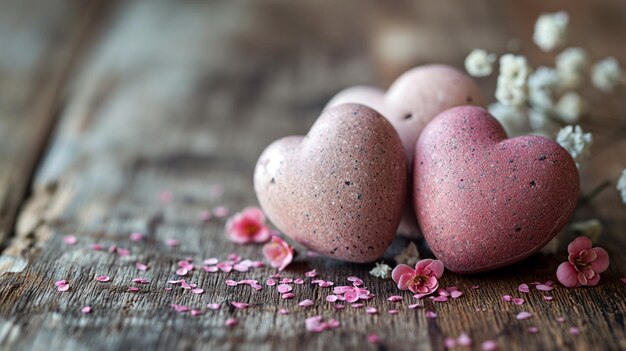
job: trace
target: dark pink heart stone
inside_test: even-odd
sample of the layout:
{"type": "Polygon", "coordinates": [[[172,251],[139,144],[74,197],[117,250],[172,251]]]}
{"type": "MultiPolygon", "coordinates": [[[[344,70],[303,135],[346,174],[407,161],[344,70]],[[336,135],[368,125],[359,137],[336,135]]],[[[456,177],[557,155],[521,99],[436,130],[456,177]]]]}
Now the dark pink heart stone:
{"type": "Polygon", "coordinates": [[[525,136],[509,139],[500,124],[484,108],[469,106],[451,108],[437,116],[423,131],[416,145],[415,151],[413,181],[413,199],[419,224],[426,240],[436,257],[442,261],[447,269],[459,273],[472,273],[490,270],[522,260],[541,248],[565,226],[575,210],[579,194],[579,176],[575,163],[567,152],[554,141],[538,136],[525,136]]]}
{"type": "Polygon", "coordinates": [[[305,137],[293,136],[280,139],[268,146],[261,155],[255,168],[254,185],[258,200],[269,218],[282,232],[303,245],[322,254],[339,259],[354,262],[369,262],[380,258],[393,239],[404,209],[408,182],[406,157],[399,137],[391,124],[375,110],[360,104],[344,104],[326,110],[317,120],[305,137]]]}

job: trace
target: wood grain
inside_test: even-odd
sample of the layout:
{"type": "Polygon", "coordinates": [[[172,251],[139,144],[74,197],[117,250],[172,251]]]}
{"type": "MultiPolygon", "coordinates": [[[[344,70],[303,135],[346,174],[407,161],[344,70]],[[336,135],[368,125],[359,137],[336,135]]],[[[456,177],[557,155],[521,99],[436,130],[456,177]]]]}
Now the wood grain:
{"type": "MultiPolygon", "coordinates": [[[[210,256],[224,259],[231,251],[247,259],[261,259],[259,246],[235,246],[224,237],[222,219],[201,222],[199,213],[224,204],[234,211],[256,203],[251,185],[254,162],[264,147],[279,136],[305,133],[329,97],[346,85],[385,83],[407,66],[438,60],[460,66],[465,54],[476,45],[504,53],[508,37],[529,38],[536,15],[567,3],[505,5],[494,2],[405,2],[393,7],[374,2],[270,2],[136,1],[117,4],[90,46],[92,50],[65,88],[68,97],[55,132],[14,229],[15,237],[1,257],[14,263],[0,278],[0,348],[15,350],[81,349],[114,350],[220,349],[265,350],[290,349],[443,350],[445,338],[468,333],[476,350],[484,340],[495,340],[502,350],[617,350],[626,348],[624,284],[618,279],[626,275],[624,206],[614,190],[607,190],[577,211],[576,219],[600,218],[606,229],[600,242],[611,254],[612,263],[598,288],[553,290],[554,301],[545,301],[537,290],[525,295],[516,291],[519,284],[554,279],[554,270],[565,257],[536,255],[523,262],[498,271],[468,276],[445,273],[442,286],[458,285],[465,295],[442,305],[426,299],[418,310],[407,309],[415,300],[407,293],[401,303],[388,302],[385,297],[399,293],[393,283],[368,276],[372,265],[355,265],[302,254],[281,276],[295,278],[315,267],[322,278],[343,286],[350,275],[359,276],[376,297],[365,305],[378,307],[378,315],[366,315],[365,310],[349,307],[339,311],[324,300],[330,289],[296,284],[294,300],[285,300],[270,286],[256,293],[248,286],[227,287],[224,279],[256,279],[263,283],[276,270],[264,268],[244,273],[209,273],[194,270],[187,279],[206,291],[200,296],[181,289],[165,291],[180,259],[190,256],[197,263],[210,256]],[[399,58],[380,51],[380,32],[415,28],[421,51],[399,58]],[[316,315],[338,319],[342,327],[319,334],[306,332],[303,319],[316,315]],[[205,311],[196,317],[171,311],[172,302],[205,311]],[[126,292],[133,277],[144,276],[151,282],[136,293],[126,292]],[[61,278],[70,281],[71,291],[59,294],[52,284],[61,278]],[[526,303],[520,306],[500,300],[505,293],[526,298],[526,303]],[[106,252],[111,245],[131,249],[128,257],[106,252]],[[227,304],[235,300],[251,304],[247,310],[236,310],[227,304]],[[147,235],[143,242],[132,242],[128,235],[136,230],[147,235]],[[523,310],[534,313],[530,320],[518,321],[514,315],[523,310]],[[77,246],[63,244],[64,235],[77,235],[77,246]],[[296,303],[308,297],[316,305],[305,310],[296,303]],[[381,337],[379,346],[366,342],[370,332],[381,337]],[[95,275],[110,275],[113,281],[104,284],[94,280],[95,275]],[[231,329],[224,326],[225,319],[235,317],[240,323],[231,329]],[[220,311],[208,311],[206,303],[223,303],[220,311]],[[224,195],[216,196],[211,190],[212,185],[224,186],[224,195]],[[133,268],[138,261],[151,267],[146,273],[133,268]],[[164,241],[177,238],[181,245],[169,248],[164,241]],[[425,318],[426,309],[438,312],[437,319],[425,318]],[[163,191],[172,194],[172,201],[160,201],[163,191]],[[92,305],[92,314],[79,313],[84,305],[92,305]],[[570,335],[569,327],[580,327],[581,335],[570,335]],[[539,326],[538,334],[526,333],[529,326],[539,326]],[[93,242],[104,246],[104,251],[91,250],[93,242]],[[280,308],[291,310],[289,315],[278,314],[280,308]],[[397,308],[397,316],[386,312],[397,308]]],[[[604,14],[624,9],[624,5],[604,2],[570,5],[573,19],[606,35],[600,44],[582,28],[575,31],[581,43],[626,61],[626,52],[617,46],[626,23],[605,22],[604,14]]],[[[585,192],[625,167],[625,135],[611,130],[603,119],[585,123],[595,133],[597,154],[583,174],[585,192]]],[[[398,237],[384,258],[388,261],[408,242],[398,237]]],[[[607,115],[623,112],[624,105],[615,104],[607,115]]],[[[485,91],[493,91],[493,80],[483,80],[485,91]]],[[[530,48],[532,60],[548,59],[530,48]]]]}

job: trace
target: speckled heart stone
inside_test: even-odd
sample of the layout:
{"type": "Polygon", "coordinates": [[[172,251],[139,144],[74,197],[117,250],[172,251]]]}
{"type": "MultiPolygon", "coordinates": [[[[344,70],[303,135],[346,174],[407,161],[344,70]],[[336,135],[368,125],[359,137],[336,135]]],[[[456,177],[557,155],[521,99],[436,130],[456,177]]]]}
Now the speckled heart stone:
{"type": "Polygon", "coordinates": [[[413,177],[413,201],[420,227],[426,240],[436,257],[442,261],[447,269],[459,273],[473,273],[494,269],[522,260],[541,248],[564,227],[574,212],[579,194],[579,176],[574,162],[566,150],[552,140],[537,136],[526,136],[509,139],[500,124],[486,111],[480,107],[463,106],[450,109],[437,116],[424,130],[416,144],[413,177]]]}
{"type": "MultiPolygon", "coordinates": [[[[485,106],[485,101],[479,88],[471,78],[455,68],[440,64],[418,66],[406,72],[396,79],[386,92],[374,87],[364,86],[354,86],[341,91],[330,100],[326,108],[332,107],[344,103],[360,103],[375,109],[386,117],[393,124],[401,139],[406,152],[410,170],[416,141],[424,128],[435,116],[449,108],[461,105],[470,105],[485,106]]],[[[418,225],[409,202],[398,231],[403,234],[415,238],[419,237],[418,225]]]]}
{"type": "Polygon", "coordinates": [[[290,136],[275,141],[264,150],[257,163],[254,178],[254,187],[261,206],[275,226],[291,238],[309,248],[330,257],[353,262],[369,262],[380,258],[393,239],[404,208],[408,182],[406,157],[399,137],[391,124],[375,110],[360,104],[344,104],[326,110],[317,120],[306,136],[290,136]]]}

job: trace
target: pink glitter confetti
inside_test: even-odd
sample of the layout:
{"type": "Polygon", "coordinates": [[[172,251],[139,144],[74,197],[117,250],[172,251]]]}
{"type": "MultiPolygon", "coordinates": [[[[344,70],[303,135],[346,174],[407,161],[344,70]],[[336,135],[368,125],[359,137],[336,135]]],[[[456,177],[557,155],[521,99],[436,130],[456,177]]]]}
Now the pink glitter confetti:
{"type": "Polygon", "coordinates": [[[538,333],[539,330],[538,327],[532,326],[534,327],[529,327],[527,330],[528,333],[534,334],[538,333]]]}
{"type": "Polygon", "coordinates": [[[135,241],[142,241],[144,239],[144,235],[142,233],[136,232],[134,232],[130,234],[130,240],[135,241]]]}
{"type": "Polygon", "coordinates": [[[279,314],[284,315],[288,315],[289,313],[290,312],[286,309],[280,309],[278,312],[279,314]]]}
{"type": "Polygon", "coordinates": [[[528,312],[524,311],[523,311],[521,312],[520,312],[516,315],[516,319],[520,320],[524,320],[528,319],[532,317],[532,314],[528,312]]]}
{"type": "Polygon", "coordinates": [[[178,269],[177,269],[175,273],[180,276],[186,276],[188,273],[189,272],[188,269],[184,268],[180,268],[178,269]]]}
{"type": "Polygon", "coordinates": [[[314,305],[314,303],[313,301],[309,299],[306,299],[302,301],[297,304],[301,307],[310,307],[314,305]]]}
{"type": "Polygon", "coordinates": [[[493,351],[497,350],[498,346],[496,342],[492,340],[487,340],[482,343],[481,347],[483,351],[493,351]]]}
{"type": "Polygon", "coordinates": [[[78,239],[73,235],[68,235],[63,237],[63,242],[68,245],[75,245],[78,241],[78,239]]]}
{"type": "Polygon", "coordinates": [[[392,310],[388,310],[388,314],[395,315],[399,312],[395,309],[390,309],[392,310]]]}
{"type": "Polygon", "coordinates": [[[100,282],[108,282],[110,281],[110,277],[108,276],[98,276],[94,279],[100,282]]]}
{"type": "Polygon", "coordinates": [[[225,323],[226,326],[229,327],[235,326],[238,322],[237,320],[233,318],[230,318],[226,320],[225,323]]]}
{"type": "Polygon", "coordinates": [[[165,244],[170,247],[175,247],[179,245],[179,241],[175,239],[170,238],[165,240],[165,244]]]}
{"type": "Polygon", "coordinates": [[[90,244],[91,249],[95,251],[101,251],[103,249],[102,245],[95,243],[91,243],[93,244],[90,244]]]}
{"type": "Polygon", "coordinates": [[[437,318],[437,313],[436,313],[433,311],[426,311],[425,314],[426,318],[430,318],[433,319],[437,318]]]}
{"type": "Polygon", "coordinates": [[[219,310],[221,308],[221,304],[219,303],[211,303],[207,304],[207,307],[212,310],[219,310]]]}
{"type": "Polygon", "coordinates": [[[409,307],[407,308],[414,309],[418,308],[422,306],[421,304],[411,304],[407,306],[409,307]]]}
{"type": "Polygon", "coordinates": [[[146,279],[141,277],[137,277],[132,279],[132,282],[140,284],[149,284],[149,281],[146,279]]]}
{"type": "Polygon", "coordinates": [[[530,291],[530,289],[528,285],[526,284],[521,284],[520,286],[519,284],[518,291],[525,293],[529,293],[530,291]]]}
{"type": "Polygon", "coordinates": [[[92,309],[90,306],[86,306],[81,309],[81,313],[86,314],[91,313],[92,309]]]}
{"type": "Polygon", "coordinates": [[[141,290],[137,287],[129,287],[127,291],[130,292],[137,292],[141,290]]]}
{"type": "Polygon", "coordinates": [[[387,300],[391,302],[395,302],[400,301],[404,298],[402,296],[394,295],[392,296],[390,296],[387,300]]]}
{"type": "Polygon", "coordinates": [[[467,334],[463,333],[461,333],[461,334],[457,339],[457,341],[458,345],[463,346],[469,346],[472,344],[472,340],[467,334]]]}
{"type": "Polygon", "coordinates": [[[147,271],[149,268],[146,264],[137,262],[135,265],[136,269],[140,270],[141,271],[147,271]]]}
{"type": "Polygon", "coordinates": [[[283,299],[291,299],[295,297],[296,296],[292,293],[284,293],[286,294],[282,294],[281,297],[283,299]]]}
{"type": "Polygon", "coordinates": [[[375,308],[373,307],[369,307],[367,308],[366,309],[366,313],[371,314],[377,314],[378,312],[379,311],[375,308]]]}
{"type": "Polygon", "coordinates": [[[536,285],[536,289],[542,291],[550,291],[554,289],[552,286],[545,285],[543,284],[538,284],[540,285],[536,285]]]}
{"type": "Polygon", "coordinates": [[[217,206],[219,207],[215,207],[212,212],[213,214],[216,218],[223,218],[229,215],[229,211],[228,207],[224,206],[217,206]]]}
{"type": "MultiPolygon", "coordinates": [[[[315,269],[312,270],[307,272],[305,272],[305,276],[308,277],[316,277],[317,275],[317,273],[315,269]]],[[[624,279],[626,279],[625,277],[624,279]]]]}
{"type": "Polygon", "coordinates": [[[502,300],[508,302],[512,301],[512,299],[513,299],[511,295],[503,295],[502,298],[502,300]]]}
{"type": "Polygon", "coordinates": [[[543,299],[547,301],[551,301],[553,300],[553,296],[543,296],[543,299]]]}
{"type": "Polygon", "coordinates": [[[246,309],[249,305],[249,304],[241,302],[231,302],[231,304],[234,308],[239,309],[246,309]]]}
{"type": "Polygon", "coordinates": [[[456,290],[454,291],[452,291],[451,294],[450,294],[453,299],[456,299],[463,295],[463,292],[456,290]]]}
{"type": "Polygon", "coordinates": [[[513,302],[517,305],[520,305],[524,304],[525,300],[522,298],[513,298],[513,302]]]}
{"type": "Polygon", "coordinates": [[[192,289],[191,292],[195,294],[203,294],[204,292],[204,290],[199,288],[194,288],[196,289],[192,289]]]}
{"type": "Polygon", "coordinates": [[[198,316],[203,314],[204,312],[200,310],[192,309],[190,312],[191,315],[194,316],[198,316]]]}
{"type": "Polygon", "coordinates": [[[291,291],[292,291],[292,287],[289,285],[285,284],[281,284],[277,286],[277,291],[282,294],[287,293],[291,291]]]}
{"type": "Polygon", "coordinates": [[[378,344],[380,342],[379,338],[376,334],[372,333],[368,335],[367,339],[369,343],[374,344],[378,344]]]}
{"type": "Polygon", "coordinates": [[[569,328],[569,330],[570,334],[575,336],[580,335],[581,332],[579,328],[575,327],[573,327],[569,328]]]}

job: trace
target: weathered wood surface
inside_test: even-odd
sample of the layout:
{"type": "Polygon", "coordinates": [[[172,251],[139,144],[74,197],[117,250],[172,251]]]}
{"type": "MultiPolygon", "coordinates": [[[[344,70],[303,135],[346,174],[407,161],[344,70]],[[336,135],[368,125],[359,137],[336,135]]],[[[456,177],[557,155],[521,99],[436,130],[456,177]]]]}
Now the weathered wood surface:
{"type": "MultiPolygon", "coordinates": [[[[618,3],[581,3],[572,7],[561,1],[542,8],[539,3],[445,2],[404,3],[392,8],[373,2],[310,2],[290,5],[285,2],[183,1],[135,1],[116,4],[97,35],[91,35],[90,51],[69,82],[59,80],[52,91],[67,90],[66,104],[41,107],[43,115],[61,113],[56,131],[33,181],[30,197],[9,202],[12,213],[26,199],[2,259],[4,273],[0,278],[0,348],[15,350],[82,349],[236,349],[259,350],[290,349],[442,349],[445,337],[468,333],[478,349],[482,340],[494,339],[503,350],[555,349],[614,350],[626,349],[624,284],[618,278],[626,276],[625,240],[626,212],[616,192],[609,189],[576,212],[576,219],[600,218],[606,228],[600,244],[610,252],[612,262],[599,287],[591,289],[554,289],[554,301],[544,301],[538,291],[524,296],[528,301],[521,306],[500,301],[503,294],[519,295],[518,284],[553,279],[556,265],[565,258],[538,255],[506,269],[474,276],[444,275],[442,286],[457,285],[466,293],[462,298],[440,305],[427,300],[423,309],[408,310],[409,293],[401,304],[388,302],[384,297],[398,292],[392,281],[381,281],[366,274],[372,266],[348,264],[321,258],[300,257],[282,276],[303,277],[303,272],[316,268],[322,278],[342,285],[349,274],[359,276],[377,297],[366,304],[378,307],[379,315],[367,315],[363,309],[347,308],[338,312],[323,299],[331,289],[295,285],[296,300],[282,300],[272,287],[255,293],[249,286],[226,287],[224,280],[250,278],[263,281],[275,271],[267,268],[244,273],[207,273],[195,270],[188,279],[206,290],[201,296],[177,289],[165,291],[180,259],[191,255],[197,263],[210,256],[224,259],[230,251],[249,259],[261,259],[260,247],[235,246],[223,237],[223,220],[199,221],[199,212],[224,204],[234,211],[256,203],[251,184],[253,165],[261,150],[273,140],[284,135],[305,133],[329,97],[344,86],[361,83],[386,84],[409,65],[438,61],[461,66],[464,55],[475,46],[505,52],[508,37],[522,38],[534,62],[548,62],[549,58],[529,46],[533,21],[540,12],[566,7],[571,11],[575,44],[590,47],[595,59],[610,54],[626,63],[626,49],[621,45],[625,5],[618,3]],[[410,29],[419,50],[398,56],[385,50],[385,32],[410,29]],[[341,327],[319,335],[304,331],[304,318],[318,314],[341,321],[341,327]],[[230,301],[250,302],[248,310],[235,310],[224,305],[220,311],[208,311],[205,304],[230,301]],[[92,243],[131,249],[131,255],[123,257],[89,248],[92,243]],[[195,317],[170,310],[171,302],[204,310],[206,314],[195,317]],[[144,276],[151,282],[136,293],[126,292],[134,276],[144,276]],[[71,291],[59,294],[52,284],[61,278],[70,281],[71,291]],[[523,309],[535,314],[529,321],[517,321],[514,315],[523,309]],[[135,230],[147,234],[144,242],[131,242],[128,235],[135,230]],[[75,234],[80,241],[74,247],[63,244],[63,235],[75,234]],[[312,298],[317,304],[309,309],[297,308],[297,301],[312,298]],[[367,343],[366,336],[373,331],[382,339],[379,346],[367,343]],[[146,273],[135,270],[134,262],[146,262],[151,268],[146,273]],[[210,190],[212,184],[224,185],[224,194],[218,197],[210,190]],[[235,328],[224,327],[224,321],[233,316],[240,321],[235,328]],[[94,282],[95,275],[111,275],[110,283],[94,282]],[[169,238],[179,239],[180,246],[172,248],[163,243],[169,238]],[[425,319],[424,310],[438,311],[438,319],[425,319]],[[581,335],[573,336],[567,331],[572,325],[581,329],[581,335]],[[94,307],[91,315],[79,313],[85,304],[94,307]],[[172,193],[172,201],[160,201],[161,192],[172,193]],[[541,329],[536,335],[525,332],[532,325],[541,329]],[[291,309],[290,315],[277,314],[279,308],[291,309]],[[386,313],[391,307],[399,310],[397,316],[386,313]]],[[[596,144],[591,165],[583,172],[583,191],[588,191],[626,166],[626,137],[617,119],[597,118],[584,125],[595,133],[596,144]]],[[[597,108],[601,116],[624,116],[623,91],[597,108]]],[[[68,20],[80,20],[76,2],[60,2],[57,6],[70,12],[68,20]]],[[[388,252],[388,259],[407,243],[399,238],[388,252]]],[[[32,167],[11,161],[3,167],[21,167],[25,178],[32,167]]],[[[493,92],[493,78],[482,81],[486,92],[493,92]]],[[[68,56],[51,70],[67,70],[68,56]]],[[[77,26],[66,38],[75,38],[83,29],[77,26]]],[[[8,106],[21,98],[5,97],[8,106]]],[[[48,22],[52,15],[30,20],[48,22]]],[[[4,193],[13,184],[1,182],[4,193]]],[[[33,94],[34,82],[23,93],[33,94]]],[[[3,31],[2,37],[16,34],[3,31]]]]}

